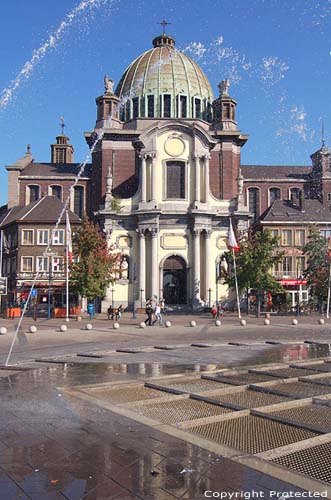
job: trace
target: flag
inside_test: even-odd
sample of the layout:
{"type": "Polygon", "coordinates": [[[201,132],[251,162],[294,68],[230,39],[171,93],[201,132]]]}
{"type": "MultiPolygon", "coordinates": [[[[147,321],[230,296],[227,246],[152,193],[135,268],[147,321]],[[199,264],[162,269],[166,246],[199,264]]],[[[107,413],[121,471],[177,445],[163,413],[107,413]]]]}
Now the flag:
{"type": "Polygon", "coordinates": [[[228,247],[236,252],[238,252],[240,248],[240,247],[238,244],[234,233],[231,218],[230,221],[229,229],[228,242],[228,247]]]}
{"type": "Polygon", "coordinates": [[[71,262],[72,262],[72,236],[70,222],[68,212],[66,212],[66,240],[68,256],[68,261],[71,262]]]}

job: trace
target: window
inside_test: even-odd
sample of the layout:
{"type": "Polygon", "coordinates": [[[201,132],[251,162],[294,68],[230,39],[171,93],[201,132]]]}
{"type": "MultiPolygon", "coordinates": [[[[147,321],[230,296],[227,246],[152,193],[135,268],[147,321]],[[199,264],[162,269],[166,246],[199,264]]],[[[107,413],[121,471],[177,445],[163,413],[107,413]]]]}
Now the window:
{"type": "Polygon", "coordinates": [[[147,116],[150,117],[154,117],[154,96],[152,95],[148,95],[147,98],[147,116]]]}
{"type": "Polygon", "coordinates": [[[280,200],[281,198],[281,193],[279,188],[270,188],[269,191],[269,205],[270,205],[276,200],[280,200]]]}
{"type": "Polygon", "coordinates": [[[62,230],[57,230],[53,231],[52,238],[52,244],[55,245],[63,245],[64,243],[64,230],[60,229],[62,230]]]}
{"type": "Polygon", "coordinates": [[[179,106],[180,106],[179,113],[179,117],[186,118],[187,118],[187,98],[188,97],[180,95],[179,106]]]}
{"type": "Polygon", "coordinates": [[[32,272],[33,270],[33,257],[22,257],[22,272],[32,272]]]}
{"type": "Polygon", "coordinates": [[[327,202],[331,202],[331,193],[327,193],[327,202]]]}
{"type": "Polygon", "coordinates": [[[298,204],[301,199],[301,194],[302,192],[300,188],[295,187],[290,189],[290,200],[291,200],[293,204],[298,204]]]}
{"type": "Polygon", "coordinates": [[[292,230],[282,230],[282,238],[281,242],[282,246],[292,246],[292,230]]]}
{"type": "Polygon", "coordinates": [[[126,102],[125,107],[125,117],[126,121],[130,120],[130,116],[131,104],[129,98],[126,102]]]}
{"type": "Polygon", "coordinates": [[[178,161],[169,161],[166,165],[166,197],[169,199],[185,199],[185,163],[178,161]]]}
{"type": "Polygon", "coordinates": [[[296,230],[295,233],[295,245],[298,246],[303,246],[305,243],[305,230],[296,230]]]}
{"type": "Polygon", "coordinates": [[[63,257],[53,257],[52,266],[52,271],[55,272],[62,272],[63,270],[63,257]]]}
{"type": "Polygon", "coordinates": [[[140,98],[136,97],[132,99],[133,109],[133,118],[137,118],[139,114],[139,99],[140,98]]]}
{"type": "Polygon", "coordinates": [[[201,99],[194,98],[194,106],[195,118],[201,118],[201,99]]]}
{"type": "Polygon", "coordinates": [[[331,230],[320,230],[320,233],[322,237],[324,237],[325,240],[329,240],[331,237],[331,230]]]}
{"type": "Polygon", "coordinates": [[[48,229],[37,230],[37,244],[40,245],[47,245],[48,243],[48,237],[49,233],[48,229]]]}
{"type": "Polygon", "coordinates": [[[303,256],[301,257],[297,257],[296,260],[296,265],[297,277],[302,277],[305,269],[305,257],[303,256]]]}
{"type": "Polygon", "coordinates": [[[279,230],[277,229],[272,229],[271,228],[270,233],[273,238],[277,238],[278,240],[279,236],[279,230]]]}
{"type": "Polygon", "coordinates": [[[17,271],[17,258],[15,257],[14,256],[11,260],[11,272],[14,273],[17,271]]]}
{"type": "Polygon", "coordinates": [[[282,264],[283,269],[283,273],[284,277],[287,276],[291,277],[292,267],[292,257],[284,257],[282,264]]]}
{"type": "Polygon", "coordinates": [[[84,188],[81,186],[76,186],[74,189],[74,213],[80,218],[82,218],[83,214],[84,204],[84,188]]]}
{"type": "Polygon", "coordinates": [[[248,193],[249,191],[249,211],[253,213],[254,215],[254,219],[257,219],[259,215],[259,189],[257,188],[249,188],[248,193]]]}
{"type": "Polygon", "coordinates": [[[223,106],[223,119],[231,119],[231,112],[230,103],[224,103],[223,106]]]}
{"type": "Polygon", "coordinates": [[[33,185],[29,186],[29,203],[31,203],[38,200],[40,197],[40,187],[37,185],[33,185]]]}
{"type": "Polygon", "coordinates": [[[40,256],[38,256],[37,259],[37,270],[40,272],[49,272],[48,257],[40,256]]]}
{"type": "Polygon", "coordinates": [[[62,187],[60,186],[51,186],[51,194],[52,196],[56,196],[58,199],[62,200],[62,187]]]}
{"type": "Polygon", "coordinates": [[[169,94],[164,94],[163,97],[163,117],[168,118],[172,117],[171,116],[171,95],[169,94]]]}
{"type": "Polygon", "coordinates": [[[33,230],[31,229],[23,229],[22,232],[22,245],[33,245],[33,230]]]}

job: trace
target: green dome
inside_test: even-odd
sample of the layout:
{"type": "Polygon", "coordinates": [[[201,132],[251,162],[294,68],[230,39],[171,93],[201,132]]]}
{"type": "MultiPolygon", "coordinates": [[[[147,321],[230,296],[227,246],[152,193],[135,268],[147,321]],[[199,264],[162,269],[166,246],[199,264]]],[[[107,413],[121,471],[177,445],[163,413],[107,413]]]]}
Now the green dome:
{"type": "Polygon", "coordinates": [[[213,100],[213,93],[209,81],[199,66],[189,57],[175,48],[175,42],[173,38],[165,34],[153,39],[154,47],[141,55],[131,63],[124,73],[114,93],[122,100],[121,118],[125,121],[136,117],[159,118],[199,118],[209,121],[211,120],[211,104],[213,100]]]}

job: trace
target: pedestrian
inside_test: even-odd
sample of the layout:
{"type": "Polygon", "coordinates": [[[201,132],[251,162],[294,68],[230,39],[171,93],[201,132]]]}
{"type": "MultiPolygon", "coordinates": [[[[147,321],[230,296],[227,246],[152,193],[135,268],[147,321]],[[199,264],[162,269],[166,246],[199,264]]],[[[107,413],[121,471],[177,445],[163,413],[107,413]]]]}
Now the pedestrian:
{"type": "Polygon", "coordinates": [[[152,321],[153,309],[151,300],[147,300],[145,310],[147,317],[145,321],[145,324],[149,325],[147,326],[152,326],[152,321]]]}
{"type": "Polygon", "coordinates": [[[217,309],[215,304],[213,304],[211,312],[212,312],[212,316],[214,320],[215,319],[217,314],[217,309]]]}
{"type": "Polygon", "coordinates": [[[112,321],[114,318],[114,312],[112,306],[109,306],[107,310],[108,321],[109,320],[111,319],[112,321]]]}
{"type": "Polygon", "coordinates": [[[156,307],[154,312],[155,314],[155,318],[153,322],[153,326],[158,320],[159,325],[162,326],[163,324],[163,322],[161,310],[161,305],[159,302],[156,307]]]}
{"type": "Polygon", "coordinates": [[[116,320],[120,321],[119,320],[121,319],[123,311],[123,307],[121,304],[116,311],[116,320]]]}
{"type": "Polygon", "coordinates": [[[222,309],[222,304],[219,302],[217,305],[217,319],[219,319],[223,316],[224,312],[223,307],[222,309]]]}

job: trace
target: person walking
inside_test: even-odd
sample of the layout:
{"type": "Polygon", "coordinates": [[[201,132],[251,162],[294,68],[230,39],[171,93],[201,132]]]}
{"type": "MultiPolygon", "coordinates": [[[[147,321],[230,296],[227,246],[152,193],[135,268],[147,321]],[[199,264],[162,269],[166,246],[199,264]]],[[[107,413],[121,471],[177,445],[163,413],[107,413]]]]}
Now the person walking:
{"type": "Polygon", "coordinates": [[[214,320],[215,319],[217,314],[217,309],[215,304],[213,304],[211,312],[212,312],[212,316],[214,320]]]}
{"type": "Polygon", "coordinates": [[[145,321],[145,324],[149,326],[152,326],[152,321],[153,309],[151,300],[147,300],[145,310],[147,317],[145,321]]]}
{"type": "Polygon", "coordinates": [[[162,326],[163,324],[162,314],[161,309],[161,305],[159,302],[156,307],[154,312],[155,314],[155,318],[153,322],[153,326],[158,320],[159,325],[162,326]]]}
{"type": "Polygon", "coordinates": [[[219,319],[223,316],[224,312],[222,306],[223,305],[219,302],[217,305],[217,319],[219,319]]]}

